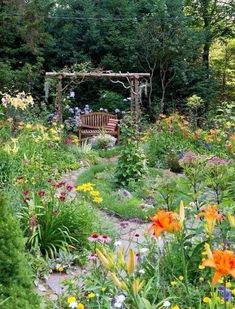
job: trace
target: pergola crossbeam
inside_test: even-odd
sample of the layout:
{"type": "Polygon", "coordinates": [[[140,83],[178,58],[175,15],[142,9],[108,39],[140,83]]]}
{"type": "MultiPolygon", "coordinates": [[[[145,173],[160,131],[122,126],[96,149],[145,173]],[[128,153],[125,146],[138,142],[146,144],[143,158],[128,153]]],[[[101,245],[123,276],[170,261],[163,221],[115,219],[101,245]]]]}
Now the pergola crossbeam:
{"type": "Polygon", "coordinates": [[[132,73],[128,72],[124,73],[120,72],[119,73],[115,73],[111,71],[95,71],[91,72],[46,72],[46,78],[56,78],[58,82],[57,83],[57,88],[56,101],[55,103],[58,115],[60,120],[62,120],[62,95],[63,89],[65,89],[68,87],[62,88],[62,80],[67,78],[71,78],[73,80],[78,78],[84,80],[87,78],[108,78],[113,82],[122,84],[126,89],[130,88],[131,100],[131,109],[135,114],[136,122],[139,122],[141,113],[140,105],[141,105],[140,85],[140,81],[143,77],[145,79],[150,77],[150,73],[132,73]],[[128,81],[129,87],[124,85],[124,83],[117,81],[113,81],[115,78],[119,79],[124,78],[128,81]]]}
{"type": "Polygon", "coordinates": [[[49,77],[56,77],[61,76],[65,78],[68,77],[75,77],[73,78],[80,77],[91,77],[96,78],[94,77],[101,78],[99,77],[120,78],[137,78],[150,77],[150,74],[148,73],[115,73],[93,72],[89,72],[85,73],[81,72],[57,72],[46,72],[46,76],[49,77]]]}

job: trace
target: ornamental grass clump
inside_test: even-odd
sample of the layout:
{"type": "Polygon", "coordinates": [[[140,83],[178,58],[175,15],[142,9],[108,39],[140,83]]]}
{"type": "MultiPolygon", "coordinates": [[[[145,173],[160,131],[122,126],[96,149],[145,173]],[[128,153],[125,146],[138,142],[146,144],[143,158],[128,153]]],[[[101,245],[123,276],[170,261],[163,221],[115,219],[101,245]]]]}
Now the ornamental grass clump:
{"type": "Polygon", "coordinates": [[[7,309],[21,308],[34,309],[39,308],[39,299],[33,289],[32,278],[24,250],[24,243],[23,236],[18,223],[14,218],[1,197],[0,202],[0,258],[0,305],[2,301],[4,303],[2,308],[7,309]]]}

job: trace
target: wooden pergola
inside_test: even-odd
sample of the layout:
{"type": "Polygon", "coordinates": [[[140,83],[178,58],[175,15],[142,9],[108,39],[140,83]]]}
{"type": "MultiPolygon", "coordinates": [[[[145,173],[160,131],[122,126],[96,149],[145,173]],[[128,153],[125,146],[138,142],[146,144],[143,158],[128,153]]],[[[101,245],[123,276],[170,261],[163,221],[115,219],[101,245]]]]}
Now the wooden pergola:
{"type": "Polygon", "coordinates": [[[69,84],[63,88],[63,80],[68,78],[73,80],[77,80],[79,84],[85,80],[92,78],[96,79],[97,78],[108,78],[112,82],[121,84],[125,89],[130,89],[131,105],[131,110],[135,115],[136,122],[139,122],[141,114],[141,91],[140,93],[141,80],[150,78],[150,73],[120,73],[122,72],[116,73],[107,71],[101,72],[93,71],[95,72],[72,72],[74,73],[66,72],[46,72],[46,78],[53,78],[57,79],[56,98],[55,103],[55,107],[58,114],[58,118],[61,119],[62,113],[62,105],[63,93],[65,89],[69,86],[69,84]],[[125,80],[121,82],[119,79],[125,80]],[[127,82],[127,85],[124,83],[127,82]]]}

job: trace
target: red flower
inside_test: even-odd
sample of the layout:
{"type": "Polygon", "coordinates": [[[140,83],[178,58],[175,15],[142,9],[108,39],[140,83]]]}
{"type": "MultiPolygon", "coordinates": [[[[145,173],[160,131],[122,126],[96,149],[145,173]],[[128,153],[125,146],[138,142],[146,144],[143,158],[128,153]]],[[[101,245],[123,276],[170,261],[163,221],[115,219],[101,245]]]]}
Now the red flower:
{"type": "Polygon", "coordinates": [[[28,204],[30,200],[30,199],[31,198],[27,197],[23,199],[23,202],[26,204],[28,204]]]}
{"type": "Polygon", "coordinates": [[[70,191],[68,192],[72,191],[73,187],[72,185],[67,185],[66,187],[67,191],[70,191]]]}
{"type": "Polygon", "coordinates": [[[41,190],[38,192],[38,196],[43,197],[45,195],[45,191],[44,190],[41,190]]]}

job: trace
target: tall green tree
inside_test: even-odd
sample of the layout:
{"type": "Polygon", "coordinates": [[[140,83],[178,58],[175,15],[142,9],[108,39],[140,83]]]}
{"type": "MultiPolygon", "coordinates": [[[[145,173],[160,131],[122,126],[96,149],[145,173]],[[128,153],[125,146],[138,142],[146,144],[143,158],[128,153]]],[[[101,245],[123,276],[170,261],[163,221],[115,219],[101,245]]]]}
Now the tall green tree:
{"type": "Polygon", "coordinates": [[[0,225],[0,274],[1,272],[0,281],[0,303],[3,303],[3,308],[8,309],[20,308],[35,309],[39,308],[39,299],[34,290],[33,291],[32,279],[27,261],[25,256],[23,236],[18,223],[9,210],[1,197],[0,200],[0,214],[1,218],[0,225]]]}
{"type": "Polygon", "coordinates": [[[139,54],[139,59],[140,63],[145,70],[151,73],[150,83],[149,107],[151,111],[154,107],[152,97],[160,96],[158,110],[161,112],[165,111],[165,104],[168,96],[167,92],[173,94],[170,86],[177,82],[179,87],[180,79],[182,88],[182,83],[189,82],[190,77],[188,75],[190,68],[190,63],[197,57],[198,45],[195,41],[195,34],[188,26],[188,21],[183,12],[184,5],[184,1],[180,0],[171,1],[167,0],[158,0],[153,2],[149,12],[143,18],[137,29],[138,36],[137,47],[139,54]]]}
{"type": "Polygon", "coordinates": [[[190,15],[194,17],[193,21],[193,25],[203,31],[203,35],[204,39],[203,46],[202,59],[205,67],[207,71],[207,77],[209,77],[209,69],[210,49],[214,41],[219,38],[232,36],[234,29],[234,20],[235,4],[233,0],[187,0],[186,3],[185,12],[190,15]]]}

